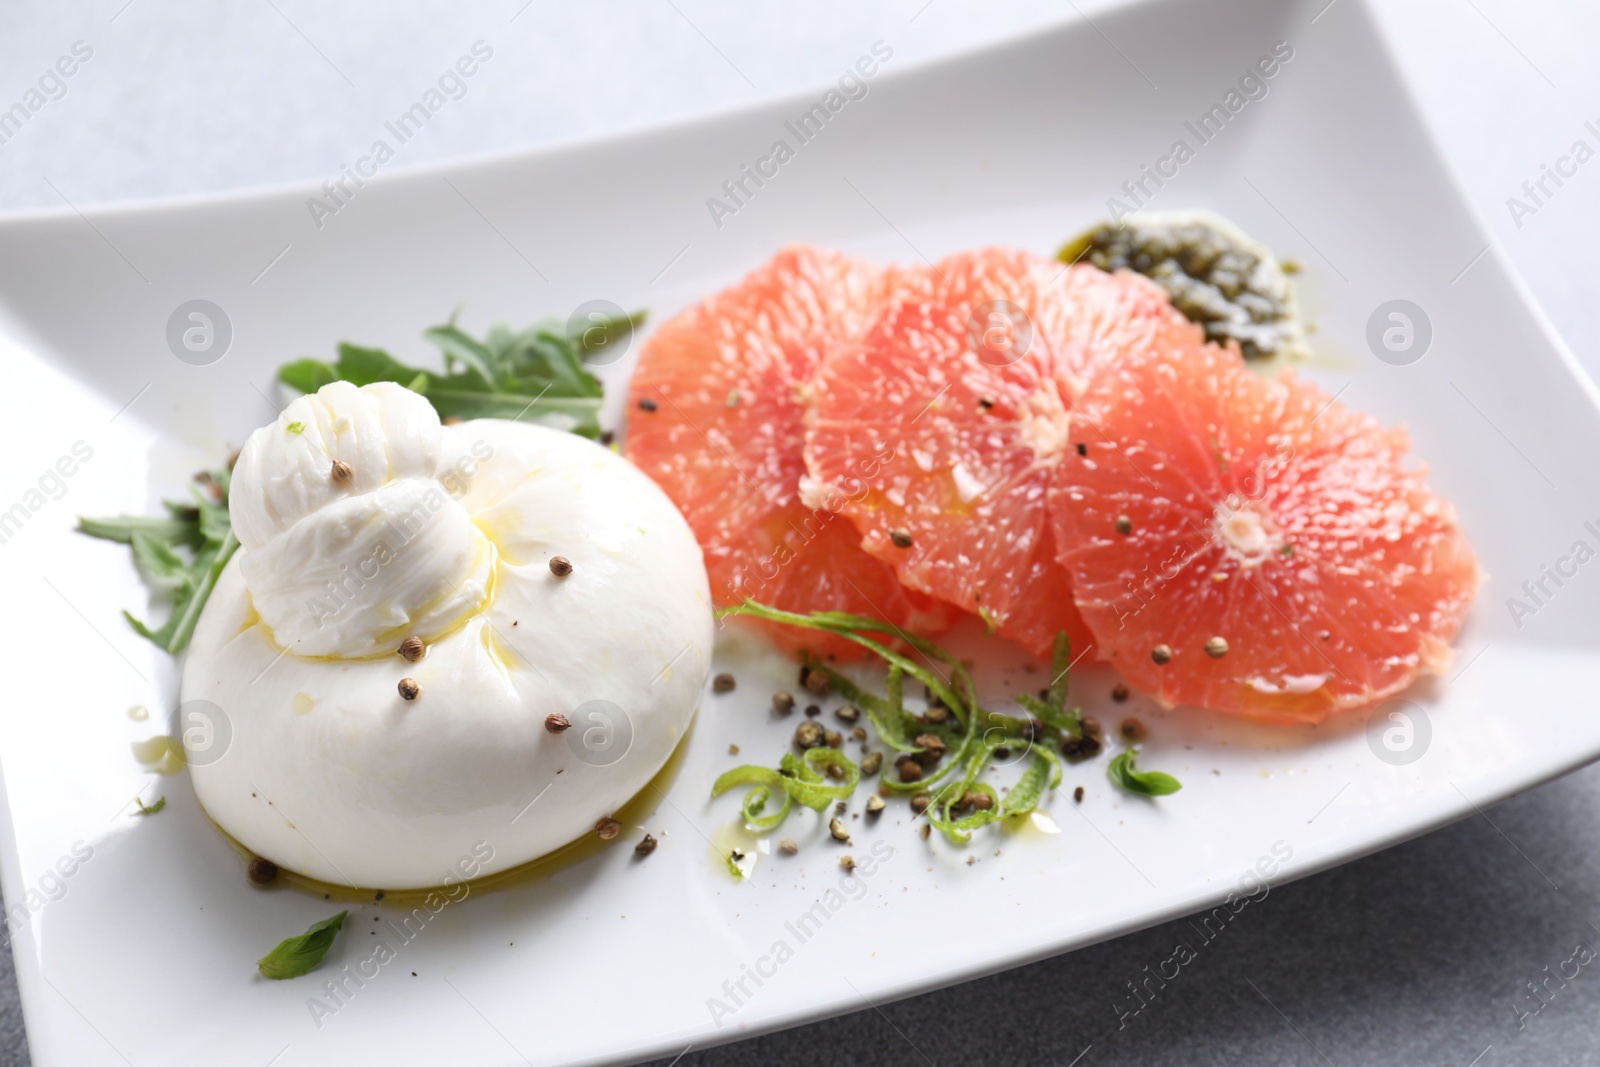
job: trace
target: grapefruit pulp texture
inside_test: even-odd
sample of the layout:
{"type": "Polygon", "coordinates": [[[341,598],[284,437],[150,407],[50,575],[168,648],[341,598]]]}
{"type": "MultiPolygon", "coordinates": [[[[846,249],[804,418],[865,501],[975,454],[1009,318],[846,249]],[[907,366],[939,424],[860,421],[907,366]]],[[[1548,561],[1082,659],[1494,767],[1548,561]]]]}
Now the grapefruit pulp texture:
{"type": "Polygon", "coordinates": [[[1093,638],[1075,608],[1067,572],[1057,564],[1056,534],[1047,516],[1047,495],[1059,465],[1078,459],[1072,406],[1098,367],[1160,342],[1180,319],[1159,287],[1129,272],[1112,275],[1088,265],[1068,267],[1028,252],[993,248],[955,254],[928,268],[910,271],[880,317],[856,342],[840,346],[824,363],[813,386],[806,436],[807,498],[845,497],[844,512],[861,532],[864,549],[893,566],[902,583],[982,616],[994,629],[1047,659],[1057,630],[1068,632],[1075,657],[1088,652],[1093,638]],[[869,458],[879,463],[871,478],[856,474],[869,458]]]}
{"type": "MultiPolygon", "coordinates": [[[[840,610],[883,619],[917,633],[937,632],[949,619],[943,606],[900,585],[890,568],[862,550],[855,529],[838,512],[837,498],[802,504],[798,490],[803,473],[801,390],[809,383],[825,351],[863,332],[896,280],[895,273],[835,252],[797,246],[784,249],[740,282],[667,320],[644,344],[630,384],[624,454],[657,482],[684,514],[703,550],[715,602],[725,606],[751,598],[788,611],[840,610]]],[[[861,648],[843,639],[761,623],[774,642],[791,651],[803,645],[821,654],[857,657],[861,648]]],[[[857,475],[870,477],[877,468],[870,456],[862,456],[857,475]]]]}
{"type": "Polygon", "coordinates": [[[1050,499],[1061,563],[1070,574],[1079,608],[1102,649],[1128,682],[1170,706],[1186,703],[1276,721],[1311,721],[1392,695],[1424,671],[1444,672],[1453,656],[1450,646],[1479,582],[1479,568],[1448,503],[1427,491],[1421,469],[1407,464],[1407,435],[1339,405],[1312,385],[1290,376],[1268,381],[1246,370],[1235,353],[1200,343],[1197,330],[1191,344],[1162,353],[1137,353],[1100,373],[1081,399],[1082,418],[1093,426],[1086,455],[1063,463],[1050,499]]]}

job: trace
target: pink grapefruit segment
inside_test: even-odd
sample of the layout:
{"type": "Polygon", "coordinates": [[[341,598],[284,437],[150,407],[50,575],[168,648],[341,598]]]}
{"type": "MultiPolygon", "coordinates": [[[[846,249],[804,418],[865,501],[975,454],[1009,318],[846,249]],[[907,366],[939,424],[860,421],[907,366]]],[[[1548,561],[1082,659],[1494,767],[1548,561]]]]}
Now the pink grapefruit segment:
{"type": "MultiPolygon", "coordinates": [[[[625,455],[654,479],[681,509],[702,546],[715,602],[729,606],[750,597],[789,611],[840,610],[883,619],[917,632],[935,632],[947,623],[947,611],[934,601],[903,588],[888,567],[861,550],[855,529],[826,502],[802,505],[797,491],[803,473],[800,390],[809,383],[825,351],[858,335],[874,317],[894,279],[883,269],[837,253],[800,246],[785,249],[737,284],[668,320],[644,343],[629,391],[625,455]]],[[[803,644],[819,652],[856,656],[860,648],[843,640],[770,625],[768,633],[785,648],[803,644]]]]}
{"type": "Polygon", "coordinates": [[[858,343],[843,346],[827,359],[815,383],[806,439],[809,495],[835,490],[870,553],[890,563],[903,583],[975,613],[1040,657],[1048,656],[1057,630],[1069,632],[1075,655],[1087,651],[1092,639],[1076,610],[1047,515],[1046,497],[1059,465],[1076,460],[1077,429],[1070,410],[1096,368],[1159,340],[1177,315],[1160,288],[1133,274],[1111,275],[1089,266],[1067,267],[1027,252],[996,247],[952,255],[932,268],[909,272],[909,282],[858,343]],[[880,465],[872,478],[851,477],[869,457],[880,465]]]}
{"type": "Polygon", "coordinates": [[[1244,368],[1237,354],[1200,343],[1197,335],[1189,345],[1135,356],[1103,369],[1080,402],[1088,450],[1060,466],[1050,498],[1055,532],[1080,610],[1104,652],[1131,685],[1154,695],[1165,705],[1196,705],[1265,719],[1311,721],[1392,695],[1425,671],[1442,672],[1479,579],[1479,568],[1448,503],[1425,488],[1422,469],[1407,462],[1407,435],[1339,405],[1312,385],[1291,376],[1266,381],[1244,368]]]}

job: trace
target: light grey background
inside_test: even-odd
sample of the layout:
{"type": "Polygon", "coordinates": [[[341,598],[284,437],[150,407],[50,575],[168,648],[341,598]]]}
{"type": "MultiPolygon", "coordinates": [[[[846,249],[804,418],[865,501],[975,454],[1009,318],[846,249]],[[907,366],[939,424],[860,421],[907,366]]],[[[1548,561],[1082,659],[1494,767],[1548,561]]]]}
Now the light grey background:
{"type": "MultiPolygon", "coordinates": [[[[430,2],[413,0],[336,8],[306,0],[103,0],[95,3],[9,0],[0,10],[0,109],[15,101],[78,39],[95,55],[0,151],[0,210],[171,196],[327,176],[365,149],[372,130],[426,87],[465,46],[482,37],[497,50],[493,71],[407,147],[407,164],[573,138],[740,103],[831,80],[874,38],[892,41],[898,60],[932,57],[1052,21],[1090,17],[1104,2],[925,0],[755,5],[707,0],[430,2]]],[[[682,1057],[683,1064],[934,1063],[1143,1064],[1574,1065],[1600,1063],[1600,966],[1586,966],[1519,1030],[1514,1005],[1534,1007],[1524,988],[1600,935],[1600,770],[1588,769],[1423,839],[1276,891],[1246,912],[1122,1031],[1112,1003],[1129,1001],[1124,983],[1169,954],[1183,921],[986,980],[779,1035],[682,1057]]],[[[1600,370],[1600,315],[1594,258],[1600,243],[1600,160],[1590,162],[1518,226],[1505,201],[1586,133],[1586,119],[1600,127],[1600,11],[1588,0],[1414,0],[1379,4],[1393,49],[1460,180],[1554,322],[1592,374],[1600,370]]],[[[28,1063],[9,954],[0,952],[0,1065],[28,1063]]],[[[929,938],[981,938],[981,919],[930,916],[929,938]]],[[[1060,907],[1072,907],[1072,886],[1062,886],[1060,907]]]]}

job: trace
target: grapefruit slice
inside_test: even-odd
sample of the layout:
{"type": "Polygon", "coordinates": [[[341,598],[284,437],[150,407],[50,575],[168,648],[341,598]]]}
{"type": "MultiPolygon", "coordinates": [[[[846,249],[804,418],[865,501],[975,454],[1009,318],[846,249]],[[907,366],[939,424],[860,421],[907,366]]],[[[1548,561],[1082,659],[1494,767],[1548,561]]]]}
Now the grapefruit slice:
{"type": "MultiPolygon", "coordinates": [[[[688,520],[703,550],[715,602],[731,606],[749,597],[788,611],[841,610],[882,619],[917,632],[935,632],[948,622],[946,609],[902,587],[888,567],[861,550],[857,533],[828,499],[802,505],[797,489],[803,473],[801,388],[810,381],[825,350],[864,331],[894,280],[880,267],[833,252],[795,245],[787,248],[735,285],[666,321],[644,344],[630,384],[624,454],[661,486],[688,520]]],[[[853,642],[761,623],[780,646],[855,657],[862,652],[853,642]]]]}
{"type": "Polygon", "coordinates": [[[1187,346],[1136,355],[1098,374],[1079,404],[1088,453],[1062,465],[1050,500],[1057,541],[1079,605],[1102,650],[1128,682],[1170,706],[1190,704],[1277,721],[1311,721],[1397,693],[1422,672],[1447,670],[1453,640],[1479,582],[1479,568],[1448,503],[1425,488],[1422,469],[1407,462],[1408,436],[1342,406],[1314,386],[1289,375],[1270,381],[1245,370],[1237,354],[1202,344],[1196,335],[1187,346]]]}
{"type": "Polygon", "coordinates": [[[1086,652],[1092,640],[1074,606],[1047,514],[1046,497],[1058,465],[1078,458],[1071,407],[1096,367],[1157,342],[1181,320],[1157,285],[1130,273],[1109,274],[1089,265],[1066,267],[1028,252],[996,248],[958,253],[927,269],[912,271],[878,320],[857,342],[836,348],[817,375],[807,424],[805,497],[811,501],[841,500],[867,551],[891,564],[902,583],[975,613],[1041,658],[1048,655],[1058,629],[1069,632],[1075,656],[1086,652]]]}

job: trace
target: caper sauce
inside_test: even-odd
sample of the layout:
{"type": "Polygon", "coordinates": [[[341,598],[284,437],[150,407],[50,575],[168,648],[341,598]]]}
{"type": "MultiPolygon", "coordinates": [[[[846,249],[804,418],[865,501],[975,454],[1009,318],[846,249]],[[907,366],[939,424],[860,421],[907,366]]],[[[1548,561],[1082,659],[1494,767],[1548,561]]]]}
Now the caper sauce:
{"type": "Polygon", "coordinates": [[[1101,223],[1065,244],[1057,257],[1067,263],[1083,260],[1107,272],[1125,268],[1150,278],[1167,292],[1175,309],[1203,328],[1207,339],[1220,345],[1234,340],[1247,360],[1265,360],[1280,356],[1303,358],[1309,354],[1292,292],[1284,268],[1270,252],[1220,217],[1199,212],[1139,215],[1117,223],[1101,223]]]}

